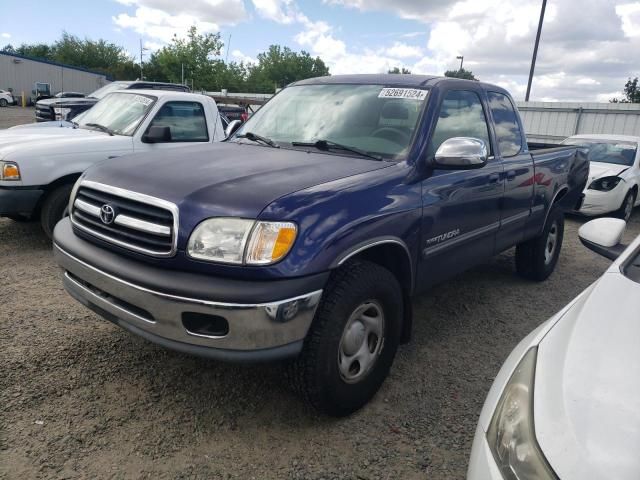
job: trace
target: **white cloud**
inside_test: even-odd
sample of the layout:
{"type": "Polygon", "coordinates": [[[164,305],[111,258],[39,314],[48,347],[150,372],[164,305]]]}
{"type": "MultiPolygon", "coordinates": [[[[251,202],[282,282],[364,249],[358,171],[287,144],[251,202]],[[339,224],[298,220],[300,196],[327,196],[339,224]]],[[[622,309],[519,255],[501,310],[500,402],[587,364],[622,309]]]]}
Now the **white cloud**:
{"type": "Polygon", "coordinates": [[[394,42],[394,44],[390,47],[385,50],[386,55],[393,57],[400,58],[404,58],[421,57],[423,53],[422,49],[416,46],[410,45],[400,42],[394,42]]]}
{"type": "Polygon", "coordinates": [[[1,37],[7,39],[11,38],[11,34],[6,32],[4,32],[0,34],[1,37]]]}
{"type": "Polygon", "coordinates": [[[117,0],[120,4],[130,7],[136,7],[132,15],[128,13],[121,13],[111,18],[119,29],[130,29],[141,35],[148,37],[155,46],[169,42],[175,34],[180,37],[185,36],[189,28],[195,25],[199,32],[209,33],[218,32],[221,25],[232,25],[241,21],[246,18],[246,13],[243,0],[191,0],[187,2],[176,2],[172,0],[117,0]]]}
{"type": "Polygon", "coordinates": [[[628,4],[617,5],[615,9],[617,15],[622,19],[622,27],[624,34],[628,37],[633,37],[640,36],[640,3],[630,3],[628,4]]]}
{"type": "Polygon", "coordinates": [[[245,54],[239,50],[234,50],[231,52],[231,56],[235,61],[240,62],[242,62],[246,64],[257,64],[257,59],[254,58],[245,54]]]}
{"type": "Polygon", "coordinates": [[[301,14],[296,4],[291,0],[252,0],[254,7],[261,17],[284,24],[289,24],[300,21],[307,18],[301,14]]]}

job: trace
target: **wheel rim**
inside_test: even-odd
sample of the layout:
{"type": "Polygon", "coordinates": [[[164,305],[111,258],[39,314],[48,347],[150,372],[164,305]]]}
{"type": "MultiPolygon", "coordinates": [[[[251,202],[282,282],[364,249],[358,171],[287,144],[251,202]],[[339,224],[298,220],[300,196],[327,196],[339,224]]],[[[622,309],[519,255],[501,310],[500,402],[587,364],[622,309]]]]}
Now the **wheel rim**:
{"type": "Polygon", "coordinates": [[[554,257],[555,251],[557,247],[558,237],[558,226],[556,222],[554,222],[548,232],[545,250],[545,264],[549,265],[554,257]]]}
{"type": "Polygon", "coordinates": [[[357,383],[368,374],[375,364],[382,350],[384,339],[384,313],[379,303],[370,299],[358,306],[350,316],[343,331],[338,353],[338,365],[341,377],[347,383],[357,383]]]}
{"type": "Polygon", "coordinates": [[[624,214],[624,218],[625,220],[629,220],[631,216],[633,208],[634,200],[633,196],[629,195],[627,198],[625,206],[624,214]]]}

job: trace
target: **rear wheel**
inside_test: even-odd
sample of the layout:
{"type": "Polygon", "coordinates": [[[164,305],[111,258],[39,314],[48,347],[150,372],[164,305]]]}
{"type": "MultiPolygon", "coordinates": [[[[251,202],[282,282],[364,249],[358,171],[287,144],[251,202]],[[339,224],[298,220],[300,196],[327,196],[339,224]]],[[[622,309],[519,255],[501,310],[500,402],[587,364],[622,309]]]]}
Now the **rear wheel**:
{"type": "Polygon", "coordinates": [[[8,105],[8,101],[6,99],[2,98],[0,100],[0,107],[7,107],[8,105]]]}
{"type": "Polygon", "coordinates": [[[287,376],[292,387],[304,400],[320,412],[335,416],[346,416],[361,408],[374,396],[387,376],[394,359],[401,335],[403,301],[401,287],[393,274],[379,265],[369,262],[352,262],[336,272],[326,289],[301,353],[288,367],[287,376]]]}
{"type": "Polygon", "coordinates": [[[615,217],[628,221],[631,217],[636,200],[637,193],[634,191],[629,191],[626,196],[619,210],[617,210],[614,214],[615,217]]]}
{"type": "Polygon", "coordinates": [[[40,218],[42,227],[46,235],[51,239],[53,235],[54,228],[58,221],[62,219],[67,207],[71,191],[73,186],[69,184],[60,186],[48,194],[42,206],[40,218]]]}
{"type": "Polygon", "coordinates": [[[516,248],[516,267],[517,273],[523,277],[531,280],[540,281],[546,280],[553,272],[558,260],[562,245],[564,233],[564,213],[558,208],[553,208],[548,217],[541,235],[518,245],[516,248]]]}

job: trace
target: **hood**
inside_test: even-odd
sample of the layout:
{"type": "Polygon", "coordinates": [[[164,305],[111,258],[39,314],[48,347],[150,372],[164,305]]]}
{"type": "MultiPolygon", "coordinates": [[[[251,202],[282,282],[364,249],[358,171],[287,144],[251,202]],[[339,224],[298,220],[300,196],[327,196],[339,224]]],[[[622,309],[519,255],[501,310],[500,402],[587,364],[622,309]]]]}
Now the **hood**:
{"type": "Polygon", "coordinates": [[[216,216],[228,216],[256,218],[265,207],[278,198],[305,188],[342,178],[390,166],[391,162],[386,162],[295,150],[281,149],[227,142],[201,146],[176,149],[159,152],[134,155],[108,162],[87,171],[86,179],[165,199],[179,206],[181,218],[181,227],[189,230],[204,218],[216,216]]]}
{"type": "Polygon", "coordinates": [[[630,167],[622,165],[617,165],[608,163],[600,162],[590,162],[589,171],[589,184],[593,181],[605,177],[612,176],[616,176],[630,168],[630,167]]]}
{"type": "MultiPolygon", "coordinates": [[[[56,120],[54,121],[50,121],[30,123],[21,125],[14,126],[4,131],[0,130],[0,137],[6,134],[33,134],[35,129],[52,128],[50,127],[59,128],[73,128],[74,124],[65,120],[56,120]]],[[[54,132],[50,132],[51,134],[56,133],[54,132]]]]}
{"type": "Polygon", "coordinates": [[[564,480],[606,478],[622,480],[637,480],[640,469],[640,319],[640,285],[621,275],[619,270],[613,268],[599,280],[585,301],[577,303],[549,332],[539,345],[534,394],[534,421],[537,439],[545,456],[559,477],[564,480]]]}
{"type": "Polygon", "coordinates": [[[40,100],[36,103],[36,106],[46,106],[65,107],[69,107],[77,105],[92,105],[98,102],[98,98],[86,97],[74,98],[52,98],[40,100]]]}
{"type": "Polygon", "coordinates": [[[62,153],[69,154],[80,152],[109,151],[122,148],[126,145],[132,146],[132,137],[115,135],[111,136],[103,132],[80,128],[63,128],[37,128],[0,131],[0,159],[18,160],[39,155],[47,155],[51,156],[62,153]]]}

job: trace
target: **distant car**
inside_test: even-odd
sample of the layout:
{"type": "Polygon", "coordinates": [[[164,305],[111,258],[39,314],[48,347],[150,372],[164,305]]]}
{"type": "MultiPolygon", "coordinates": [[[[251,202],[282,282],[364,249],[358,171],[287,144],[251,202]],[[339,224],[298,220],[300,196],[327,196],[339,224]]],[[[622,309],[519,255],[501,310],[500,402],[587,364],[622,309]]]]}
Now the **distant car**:
{"type": "Polygon", "coordinates": [[[539,479],[581,480],[600,479],[635,480],[640,479],[640,409],[637,404],[640,393],[640,321],[640,235],[626,250],[620,243],[625,226],[623,219],[601,218],[582,225],[579,238],[587,247],[615,261],[604,275],[563,309],[524,339],[513,351],[495,379],[482,410],[473,445],[468,472],[468,480],[539,479]]]}
{"type": "Polygon", "coordinates": [[[53,96],[53,98],[82,98],[86,97],[86,94],[79,92],[60,92],[53,96]]]}
{"type": "Polygon", "coordinates": [[[640,185],[640,137],[615,135],[593,135],[572,136],[562,142],[563,144],[581,146],[588,149],[588,158],[590,162],[590,169],[588,185],[584,192],[585,196],[584,201],[578,213],[588,216],[611,214],[616,217],[628,221],[635,206],[640,205],[639,189],[640,185]]]}
{"type": "Polygon", "coordinates": [[[11,92],[6,90],[0,90],[0,107],[6,107],[14,104],[14,99],[11,92]]]}
{"type": "Polygon", "coordinates": [[[248,114],[245,108],[240,106],[226,105],[220,105],[219,108],[220,113],[225,115],[230,122],[234,120],[239,120],[245,122],[248,118],[248,114]]]}
{"type": "Polygon", "coordinates": [[[155,90],[190,92],[189,87],[179,84],[159,82],[137,81],[116,81],[106,85],[83,98],[49,98],[36,102],[36,122],[42,122],[60,120],[70,120],[79,114],[89,109],[101,99],[108,94],[117,90],[134,89],[155,90]]]}

